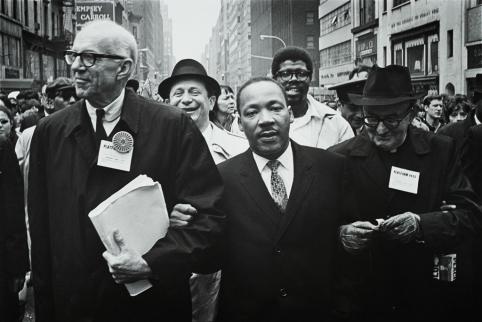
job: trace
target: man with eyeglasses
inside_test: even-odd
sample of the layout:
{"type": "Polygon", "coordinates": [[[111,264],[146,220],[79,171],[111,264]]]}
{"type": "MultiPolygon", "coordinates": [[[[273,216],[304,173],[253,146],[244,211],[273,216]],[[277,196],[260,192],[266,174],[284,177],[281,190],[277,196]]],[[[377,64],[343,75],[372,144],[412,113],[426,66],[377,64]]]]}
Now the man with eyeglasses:
{"type": "Polygon", "coordinates": [[[287,94],[288,104],[291,108],[294,117],[294,121],[291,126],[290,131],[290,138],[303,145],[325,149],[350,138],[354,136],[349,124],[345,119],[334,110],[326,105],[315,100],[308,92],[311,81],[313,70],[313,63],[309,53],[301,47],[285,47],[276,52],[272,60],[271,71],[274,79],[276,80],[284,87],[287,94]]]}
{"type": "Polygon", "coordinates": [[[351,313],[355,321],[442,321],[462,316],[470,297],[466,290],[468,281],[458,274],[469,268],[466,263],[467,257],[459,251],[462,244],[470,241],[480,230],[480,214],[472,188],[460,168],[453,140],[410,126],[414,113],[412,107],[419,95],[413,94],[410,75],[407,67],[392,65],[385,68],[375,68],[367,78],[362,95],[352,94],[347,95],[353,103],[363,107],[365,130],[358,136],[329,149],[346,156],[351,177],[348,184],[351,190],[347,195],[346,202],[356,209],[351,223],[340,227],[339,234],[340,241],[347,254],[347,278],[352,282],[351,313]],[[457,276],[453,270],[455,264],[457,268],[457,276]]]}
{"type": "Polygon", "coordinates": [[[188,115],[170,106],[144,99],[124,87],[135,69],[138,51],[135,39],[127,30],[111,21],[96,21],[84,26],[75,39],[72,49],[65,53],[66,60],[71,67],[77,96],[81,99],[70,107],[60,110],[39,123],[32,139],[29,182],[29,215],[31,231],[33,278],[35,293],[36,321],[61,322],[69,321],[98,322],[170,321],[191,322],[191,305],[189,278],[192,271],[209,271],[209,257],[222,231],[225,216],[218,207],[223,188],[222,181],[202,135],[188,115]],[[88,216],[90,211],[140,174],[145,174],[161,184],[168,210],[172,211],[174,204],[192,204],[197,210],[189,227],[170,227],[165,237],[157,241],[147,253],[141,254],[130,248],[119,233],[112,233],[110,242],[116,244],[121,251],[118,255],[106,251],[88,216]],[[146,279],[150,280],[151,288],[135,296],[130,296],[124,284],[146,279]],[[108,163],[101,152],[108,153],[112,162],[108,163]]]}

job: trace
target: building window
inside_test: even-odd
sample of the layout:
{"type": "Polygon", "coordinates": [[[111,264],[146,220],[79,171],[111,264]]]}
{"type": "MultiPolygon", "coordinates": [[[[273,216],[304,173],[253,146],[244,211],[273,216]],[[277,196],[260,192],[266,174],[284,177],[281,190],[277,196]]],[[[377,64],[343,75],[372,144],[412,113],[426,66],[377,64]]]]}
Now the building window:
{"type": "Polygon", "coordinates": [[[438,35],[432,35],[428,37],[429,51],[428,60],[428,74],[436,74],[439,72],[438,59],[438,35]]]}
{"type": "Polygon", "coordinates": [[[410,2],[410,0],[393,0],[393,6],[394,8],[403,4],[410,2]]]}
{"type": "Polygon", "coordinates": [[[21,20],[19,19],[18,6],[18,0],[13,0],[12,3],[12,17],[17,20],[21,20]]]}
{"type": "Polygon", "coordinates": [[[55,14],[52,10],[51,15],[51,31],[52,37],[55,37],[56,35],[56,23],[55,14]]]}
{"type": "Polygon", "coordinates": [[[325,67],[330,67],[343,64],[349,63],[352,61],[351,48],[351,40],[344,42],[328,48],[324,49],[320,51],[320,68],[325,67]]]}
{"type": "Polygon", "coordinates": [[[387,48],[385,45],[383,48],[383,66],[387,66],[387,48]]]}
{"type": "Polygon", "coordinates": [[[394,49],[394,64],[403,66],[404,65],[403,58],[403,44],[401,43],[399,43],[395,45],[393,51],[394,49]]]}
{"type": "Polygon", "coordinates": [[[311,11],[310,12],[306,12],[306,16],[305,23],[307,25],[313,25],[315,20],[315,13],[311,11]]]}
{"type": "Polygon", "coordinates": [[[45,3],[44,6],[44,27],[43,31],[46,37],[47,35],[48,37],[48,28],[49,24],[48,17],[49,19],[48,12],[48,4],[45,3]]]}
{"type": "Polygon", "coordinates": [[[29,26],[29,12],[28,8],[29,0],[24,0],[24,20],[25,20],[24,22],[25,26],[29,26]]]}
{"type": "Polygon", "coordinates": [[[405,42],[406,52],[406,59],[407,57],[406,65],[409,69],[410,73],[413,75],[425,75],[425,49],[424,38],[420,38],[412,40],[405,42]]]}
{"type": "Polygon", "coordinates": [[[0,63],[1,63],[7,66],[21,67],[20,50],[20,40],[17,38],[9,36],[4,34],[0,34],[0,50],[1,58],[0,63]]]}
{"type": "Polygon", "coordinates": [[[360,24],[358,25],[362,25],[367,24],[375,20],[375,0],[359,0],[359,4],[360,24]]]}
{"type": "Polygon", "coordinates": [[[327,34],[335,30],[345,26],[351,23],[350,11],[351,9],[350,2],[347,3],[339,7],[321,18],[320,29],[321,27],[320,34],[323,35],[327,34]]]}
{"type": "Polygon", "coordinates": [[[2,14],[8,15],[7,6],[7,0],[0,0],[0,4],[1,8],[0,9],[2,14]]]}
{"type": "Polygon", "coordinates": [[[386,12],[387,10],[387,0],[383,0],[383,12],[386,12]]]}
{"type": "Polygon", "coordinates": [[[449,58],[453,57],[453,30],[448,30],[447,33],[447,57],[449,58]]]}
{"type": "Polygon", "coordinates": [[[307,36],[306,39],[306,49],[314,49],[315,47],[314,40],[314,36],[307,36]]]}

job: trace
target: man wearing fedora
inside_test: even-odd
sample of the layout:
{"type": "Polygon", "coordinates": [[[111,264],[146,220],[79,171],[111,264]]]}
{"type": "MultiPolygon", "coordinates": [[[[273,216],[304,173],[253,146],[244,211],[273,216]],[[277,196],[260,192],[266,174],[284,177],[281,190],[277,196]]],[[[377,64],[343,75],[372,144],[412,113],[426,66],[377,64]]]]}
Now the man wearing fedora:
{"type": "Polygon", "coordinates": [[[363,107],[364,121],[366,129],[361,135],[335,146],[331,150],[347,156],[349,172],[357,174],[350,178],[347,200],[358,211],[353,214],[352,223],[340,227],[339,236],[341,244],[349,255],[347,259],[356,270],[345,272],[352,282],[351,309],[354,320],[367,321],[439,321],[458,314],[463,308],[463,281],[457,280],[454,274],[441,274],[458,262],[457,275],[463,268],[464,259],[457,255],[457,247],[480,231],[480,213],[471,186],[463,174],[456,155],[454,142],[448,138],[432,134],[410,126],[414,113],[412,106],[419,95],[413,93],[409,71],[406,67],[392,65],[385,68],[375,68],[367,78],[362,95],[349,94],[350,100],[355,104],[363,107]]]}
{"type": "MultiPolygon", "coordinates": [[[[181,109],[193,120],[202,134],[208,146],[215,163],[217,164],[247,150],[248,144],[246,139],[221,129],[210,122],[209,115],[220,93],[220,86],[216,80],[208,76],[204,68],[198,61],[191,59],[185,59],[178,62],[174,68],[171,76],[160,83],[158,90],[159,95],[168,103],[181,109]]],[[[193,321],[206,322],[214,321],[216,313],[220,278],[220,271],[213,274],[193,274],[190,281],[191,287],[193,321]]],[[[192,215],[196,213],[196,209],[189,204],[177,204],[171,215],[171,226],[185,227],[193,219],[192,215]]]]}

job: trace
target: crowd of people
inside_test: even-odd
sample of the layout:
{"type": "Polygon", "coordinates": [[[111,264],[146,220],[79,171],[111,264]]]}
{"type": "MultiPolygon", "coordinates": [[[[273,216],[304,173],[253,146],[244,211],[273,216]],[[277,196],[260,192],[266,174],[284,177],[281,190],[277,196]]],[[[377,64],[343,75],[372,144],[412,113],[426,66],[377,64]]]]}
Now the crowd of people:
{"type": "Polygon", "coordinates": [[[139,92],[139,82],[131,78],[137,62],[138,47],[133,35],[110,20],[90,22],[79,32],[64,58],[71,67],[72,79],[60,77],[43,88],[42,92],[18,91],[0,94],[0,321],[22,321],[23,309],[18,293],[27,286],[33,287],[36,322],[230,321],[384,321],[480,321],[482,317],[482,124],[482,74],[477,75],[473,96],[414,93],[408,68],[396,65],[355,68],[346,80],[329,88],[337,92],[338,102],[331,107],[308,94],[314,67],[309,52],[297,47],[283,47],[273,57],[270,77],[252,77],[236,91],[208,75],[203,65],[193,59],[182,59],[158,88],[159,101],[143,97],[139,92]],[[119,231],[112,232],[111,241],[121,251],[115,254],[107,251],[88,217],[90,211],[141,173],[160,183],[170,215],[168,232],[144,255],[131,248],[119,231]],[[123,284],[148,279],[153,287],[135,296],[130,296],[123,284]],[[113,142],[113,156],[119,154],[118,162],[105,163],[103,141],[113,142]],[[118,148],[118,133],[130,139],[125,151],[118,148]]]}

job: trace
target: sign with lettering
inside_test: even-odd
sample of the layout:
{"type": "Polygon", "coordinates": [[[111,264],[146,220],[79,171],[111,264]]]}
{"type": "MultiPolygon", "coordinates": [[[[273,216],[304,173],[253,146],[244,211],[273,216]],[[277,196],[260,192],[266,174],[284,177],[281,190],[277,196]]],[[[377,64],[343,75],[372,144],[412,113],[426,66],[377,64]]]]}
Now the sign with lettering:
{"type": "Polygon", "coordinates": [[[391,29],[391,33],[396,33],[417,27],[440,19],[439,7],[431,9],[430,8],[421,10],[410,11],[415,14],[402,18],[401,20],[395,21],[390,25],[391,29]]]}
{"type": "Polygon", "coordinates": [[[368,56],[375,55],[376,53],[377,47],[377,43],[376,36],[373,34],[369,34],[369,36],[365,37],[360,37],[356,43],[356,57],[358,58],[362,58],[368,56]]]}
{"type": "Polygon", "coordinates": [[[16,68],[5,67],[5,71],[4,69],[5,74],[5,78],[8,79],[19,79],[20,77],[20,70],[16,68]]]}
{"type": "Polygon", "coordinates": [[[109,1],[99,1],[83,2],[77,1],[75,7],[76,16],[77,20],[76,19],[77,30],[80,30],[84,24],[94,20],[110,20],[114,21],[114,3],[109,1]]]}
{"type": "Polygon", "coordinates": [[[468,61],[467,66],[469,68],[481,68],[482,66],[482,44],[478,44],[480,45],[468,46],[467,49],[467,57],[468,61]]]}

